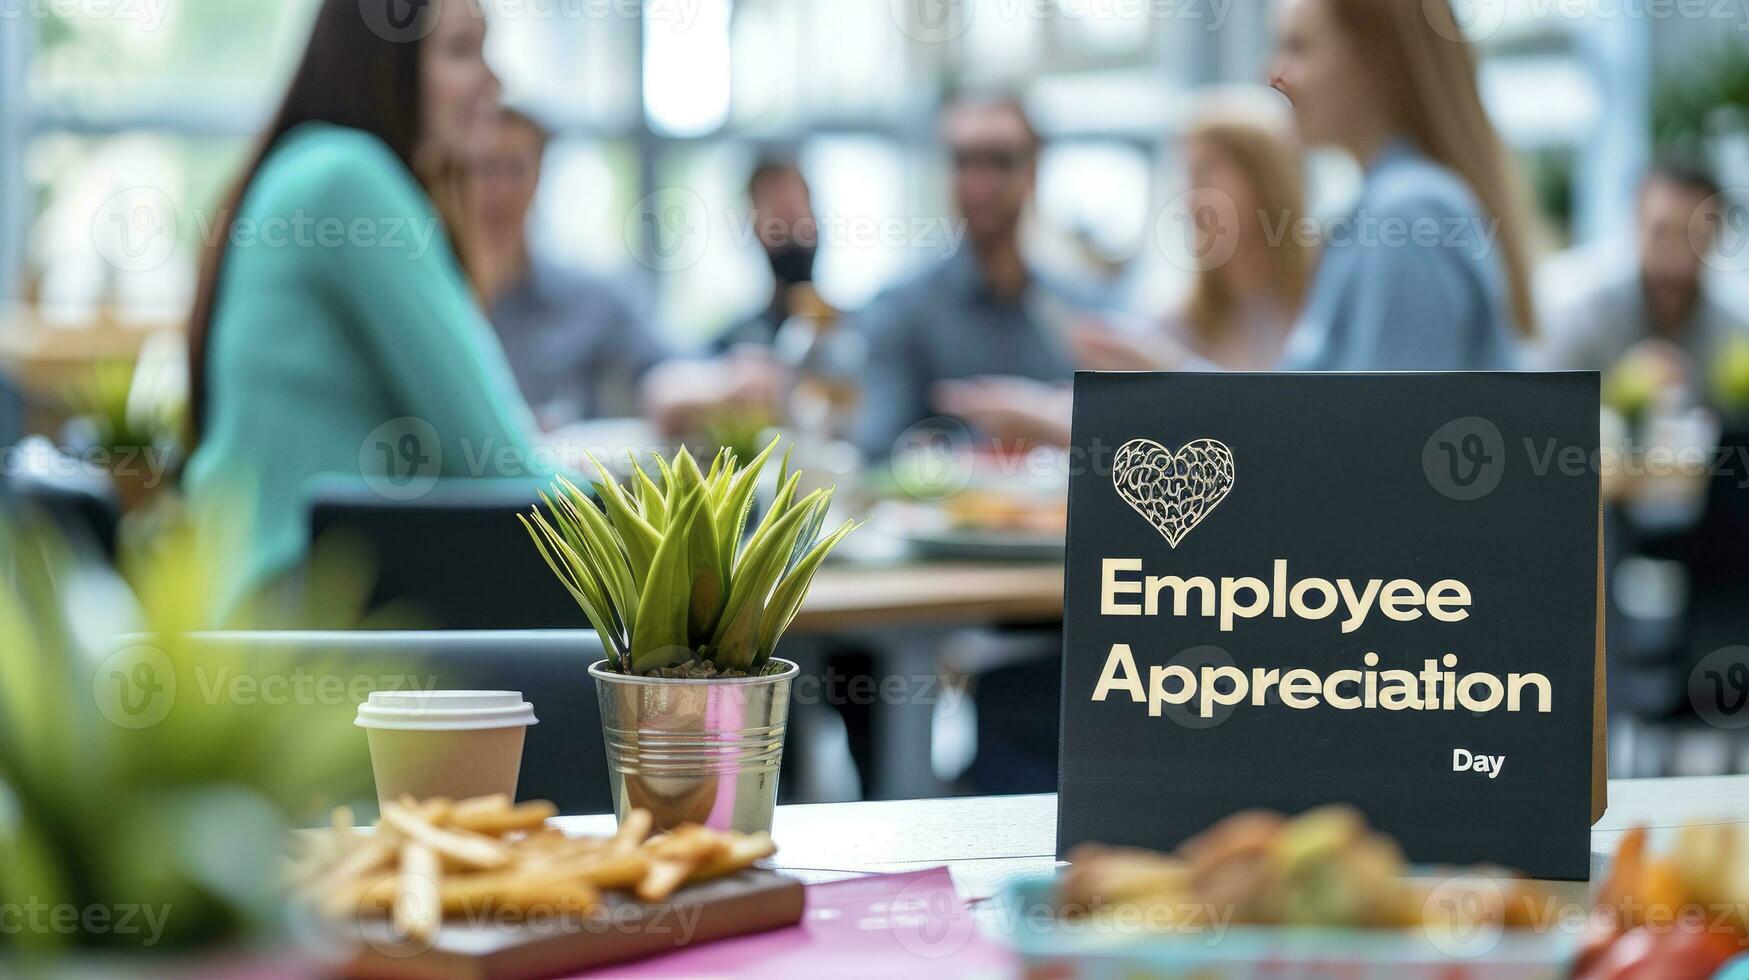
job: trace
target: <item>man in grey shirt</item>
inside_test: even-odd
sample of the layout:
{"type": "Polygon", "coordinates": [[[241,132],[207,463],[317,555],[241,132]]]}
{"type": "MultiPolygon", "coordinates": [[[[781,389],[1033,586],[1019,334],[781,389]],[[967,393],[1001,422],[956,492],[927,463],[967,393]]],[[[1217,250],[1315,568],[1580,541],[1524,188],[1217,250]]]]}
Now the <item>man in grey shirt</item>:
{"type": "Polygon", "coordinates": [[[518,112],[506,111],[474,177],[473,198],[480,275],[489,313],[521,389],[544,429],[553,429],[581,420],[642,414],[640,387],[645,374],[672,355],[652,324],[645,302],[609,280],[530,255],[525,224],[538,186],[547,135],[538,122],[518,112]]]}
{"type": "Polygon", "coordinates": [[[1708,292],[1703,277],[1716,245],[1718,185],[1703,172],[1662,165],[1648,175],[1640,190],[1637,217],[1638,262],[1604,275],[1582,295],[1552,313],[1539,361],[1551,368],[1609,371],[1634,349],[1662,351],[1661,359],[1692,386],[1705,387],[1705,372],[1715,355],[1733,339],[1749,339],[1744,314],[1708,292]]]}
{"type": "Polygon", "coordinates": [[[1036,183],[1039,138],[1019,103],[1011,100],[963,100],[946,108],[942,128],[952,160],[952,193],[966,235],[955,254],[913,280],[887,291],[854,321],[869,341],[869,359],[864,378],[862,415],[856,428],[856,441],[873,459],[887,456],[908,426],[938,415],[960,415],[975,429],[987,429],[982,420],[1007,414],[1000,403],[1068,384],[1075,367],[1068,345],[1068,332],[1078,314],[1091,314],[1098,304],[1039,277],[1021,258],[1019,225],[1036,183]]]}

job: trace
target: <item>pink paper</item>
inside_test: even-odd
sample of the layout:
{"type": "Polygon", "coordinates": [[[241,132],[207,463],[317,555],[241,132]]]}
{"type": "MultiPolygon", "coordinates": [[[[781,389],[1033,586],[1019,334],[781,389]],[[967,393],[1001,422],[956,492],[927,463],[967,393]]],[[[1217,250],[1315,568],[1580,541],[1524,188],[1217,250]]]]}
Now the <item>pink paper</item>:
{"type": "Polygon", "coordinates": [[[873,875],[806,887],[807,907],[801,924],[787,929],[704,944],[643,961],[604,968],[584,976],[624,978],[756,977],[760,980],[816,980],[824,976],[849,980],[927,980],[931,978],[1008,977],[1017,972],[1018,960],[982,937],[973,914],[958,897],[948,869],[942,867],[904,874],[873,875]]]}

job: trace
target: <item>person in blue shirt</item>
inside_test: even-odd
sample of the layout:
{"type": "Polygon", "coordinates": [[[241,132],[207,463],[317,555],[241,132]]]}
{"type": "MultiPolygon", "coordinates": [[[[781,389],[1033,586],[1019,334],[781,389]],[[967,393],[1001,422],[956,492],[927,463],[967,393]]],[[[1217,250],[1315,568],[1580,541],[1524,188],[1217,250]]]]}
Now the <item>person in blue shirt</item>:
{"type": "Polygon", "coordinates": [[[531,245],[527,222],[539,192],[549,135],[542,123],[522,111],[504,109],[470,170],[471,215],[482,299],[520,388],[543,429],[551,431],[582,420],[636,416],[645,410],[641,384],[654,367],[676,355],[653,322],[646,296],[617,277],[597,274],[545,255],[531,245]]]}
{"type": "Polygon", "coordinates": [[[1270,69],[1270,84],[1289,98],[1304,142],[1339,146],[1364,165],[1365,177],[1359,201],[1349,214],[1323,227],[1324,252],[1303,314],[1278,367],[1319,371],[1508,369],[1517,366],[1519,342],[1535,333],[1527,242],[1505,148],[1486,115],[1477,89],[1475,56],[1446,3],[1397,0],[1283,0],[1278,6],[1278,48],[1270,69]]]}
{"type": "Polygon", "coordinates": [[[872,459],[886,458],[909,426],[939,415],[959,416],[981,437],[1003,437],[983,424],[997,406],[1060,397],[1076,368],[1067,340],[1078,318],[1100,310],[1099,301],[1037,272],[1021,253],[1021,223],[1036,184],[1040,139],[1021,104],[1011,98],[963,98],[945,107],[941,126],[950,157],[952,198],[964,230],[964,240],[950,258],[882,295],[853,322],[869,341],[861,414],[854,440],[872,459]]]}

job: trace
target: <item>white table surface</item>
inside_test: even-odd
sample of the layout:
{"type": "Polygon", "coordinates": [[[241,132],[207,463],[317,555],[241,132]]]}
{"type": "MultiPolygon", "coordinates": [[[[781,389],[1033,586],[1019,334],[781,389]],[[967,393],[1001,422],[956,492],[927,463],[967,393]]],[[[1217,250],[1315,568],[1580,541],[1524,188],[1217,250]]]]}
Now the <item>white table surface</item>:
{"type": "MultiPolygon", "coordinates": [[[[772,864],[811,883],[869,873],[898,872],[948,865],[963,897],[971,902],[995,895],[1012,879],[1046,874],[1054,868],[1056,795],[1040,795],[781,806],[776,812],[773,835],[780,849],[772,864]]],[[[1732,777],[1613,780],[1609,786],[1609,810],[1592,830],[1592,878],[1600,876],[1624,831],[1641,823],[1653,829],[1653,847],[1667,846],[1676,829],[1687,823],[1749,823],[1749,776],[1732,777]]],[[[614,825],[612,815],[561,818],[564,827],[574,833],[610,834],[614,825]]]]}

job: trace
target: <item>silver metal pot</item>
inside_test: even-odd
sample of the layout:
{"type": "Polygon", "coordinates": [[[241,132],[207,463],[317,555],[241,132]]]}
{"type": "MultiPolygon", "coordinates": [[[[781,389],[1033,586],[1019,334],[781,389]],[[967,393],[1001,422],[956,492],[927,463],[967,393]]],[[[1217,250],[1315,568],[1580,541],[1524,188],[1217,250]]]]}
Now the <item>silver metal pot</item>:
{"type": "Polygon", "coordinates": [[[795,663],[776,659],[784,670],[768,676],[701,680],[635,677],[609,671],[605,659],[589,668],[598,694],[609,773],[616,811],[621,820],[635,807],[651,811],[657,831],[688,823],[747,833],[770,830],[776,801],[792,679],[800,672],[795,663]]]}

